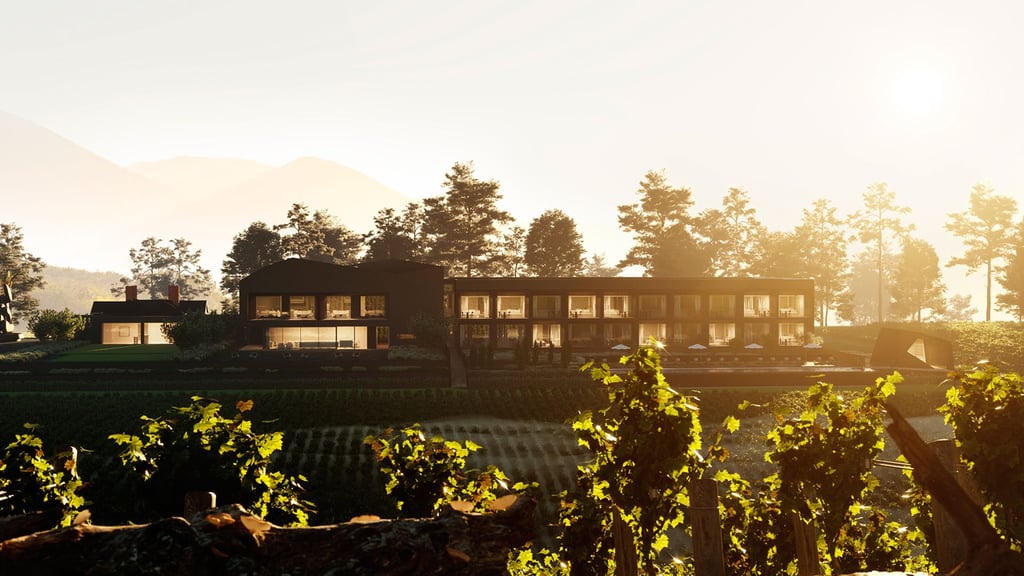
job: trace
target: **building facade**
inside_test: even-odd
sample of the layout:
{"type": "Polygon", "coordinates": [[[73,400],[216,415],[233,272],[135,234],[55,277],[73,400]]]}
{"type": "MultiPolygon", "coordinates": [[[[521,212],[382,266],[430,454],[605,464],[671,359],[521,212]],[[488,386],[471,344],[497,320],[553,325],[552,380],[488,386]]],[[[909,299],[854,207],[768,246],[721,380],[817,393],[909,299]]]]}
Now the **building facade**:
{"type": "Polygon", "coordinates": [[[94,330],[93,341],[104,344],[165,344],[169,343],[162,331],[162,325],[177,323],[185,313],[203,314],[207,312],[206,300],[180,300],[180,287],[172,285],[168,287],[168,299],[146,300],[138,299],[138,286],[125,286],[125,301],[94,301],[90,314],[90,323],[94,330]]]}

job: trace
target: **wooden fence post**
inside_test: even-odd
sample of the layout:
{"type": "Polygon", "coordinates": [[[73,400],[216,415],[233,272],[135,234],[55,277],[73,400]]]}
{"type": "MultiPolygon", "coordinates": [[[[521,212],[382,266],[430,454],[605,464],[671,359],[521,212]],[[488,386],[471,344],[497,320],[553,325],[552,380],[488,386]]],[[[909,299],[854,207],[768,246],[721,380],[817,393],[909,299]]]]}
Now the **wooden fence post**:
{"type": "Polygon", "coordinates": [[[823,573],[820,563],[817,546],[817,534],[815,524],[813,520],[805,522],[795,511],[791,516],[793,526],[799,576],[815,576],[823,573]]]}
{"type": "MultiPolygon", "coordinates": [[[[965,535],[958,524],[943,505],[933,499],[932,507],[937,561],[937,568],[943,573],[949,573],[968,558],[970,552],[965,535]]],[[[930,443],[942,466],[954,476],[961,487],[979,507],[983,506],[980,495],[967,469],[960,461],[958,448],[953,439],[941,439],[930,443]]]]}
{"type": "Polygon", "coordinates": [[[691,535],[693,548],[695,572],[696,576],[725,576],[724,550],[719,512],[718,483],[712,479],[697,479],[689,487],[691,522],[691,535]]]}

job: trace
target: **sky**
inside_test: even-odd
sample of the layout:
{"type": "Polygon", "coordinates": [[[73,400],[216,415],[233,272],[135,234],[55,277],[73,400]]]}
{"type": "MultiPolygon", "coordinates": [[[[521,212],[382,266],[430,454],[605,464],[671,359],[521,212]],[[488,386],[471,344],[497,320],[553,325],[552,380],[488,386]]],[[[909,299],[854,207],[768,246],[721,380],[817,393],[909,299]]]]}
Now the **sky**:
{"type": "MultiPolygon", "coordinates": [[[[618,229],[616,206],[636,201],[639,182],[648,170],[665,170],[671,185],[690,188],[698,210],[718,207],[730,187],[745,189],[761,220],[772,230],[791,230],[815,198],[830,198],[844,215],[858,209],[869,184],[884,181],[911,213],[919,237],[932,242],[944,262],[962,246],[943,229],[948,213],[966,211],[971,186],[983,182],[1024,203],[1024,126],[1022,70],[1024,5],[1012,2],[888,1],[583,2],[579,1],[296,1],[0,0],[0,109],[38,123],[120,165],[186,155],[253,159],[279,165],[305,155],[321,157],[354,168],[415,199],[439,195],[444,174],[455,162],[474,161],[477,177],[501,183],[502,203],[523,227],[545,210],[560,208],[576,220],[588,250],[615,262],[626,253],[631,238],[618,229]]],[[[944,271],[952,292],[983,291],[983,279],[955,266],[944,271]]]]}

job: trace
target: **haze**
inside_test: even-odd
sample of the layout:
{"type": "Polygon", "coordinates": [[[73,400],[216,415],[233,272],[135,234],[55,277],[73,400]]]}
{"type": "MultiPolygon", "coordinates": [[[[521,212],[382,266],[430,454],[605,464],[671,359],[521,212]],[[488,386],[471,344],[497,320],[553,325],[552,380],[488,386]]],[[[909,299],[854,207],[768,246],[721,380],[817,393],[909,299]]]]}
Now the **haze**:
{"type": "MultiPolygon", "coordinates": [[[[475,161],[477,177],[501,182],[504,205],[524,228],[545,209],[561,208],[576,220],[588,250],[617,262],[631,242],[617,227],[616,205],[634,202],[638,182],[649,169],[666,169],[671,184],[692,189],[699,210],[718,206],[730,186],[746,189],[761,220],[772,229],[791,229],[814,198],[829,197],[847,214],[857,209],[868,184],[884,181],[913,212],[919,236],[934,244],[943,262],[962,247],[942,229],[948,213],[966,210],[971,185],[986,181],[999,193],[1022,199],[1024,140],[1019,55],[1024,53],[1019,5],[1007,2],[650,2],[628,7],[618,2],[155,2],[9,2],[0,21],[0,110],[37,123],[120,166],[186,156],[246,159],[277,167],[310,155],[359,171],[411,200],[439,194],[444,172],[456,161],[475,161]]],[[[8,206],[0,216],[25,228],[27,248],[53,265],[82,265],[61,259],[62,235],[43,225],[75,222],[53,197],[52,211],[18,215],[8,206]]],[[[252,220],[241,197],[233,206],[242,225],[226,222],[217,247],[201,246],[214,273],[232,237],[252,220]]],[[[84,266],[126,271],[127,252],[143,238],[110,236],[110,251],[84,266]]],[[[983,289],[982,276],[965,279],[963,267],[944,270],[950,294],[983,289]]],[[[132,218],[159,218],[167,199],[139,210],[132,218]]],[[[344,218],[344,204],[310,204],[344,218]]],[[[180,233],[165,235],[190,237],[190,224],[182,220],[180,233]]],[[[4,195],[18,193],[0,183],[4,195]]],[[[366,210],[379,208],[370,197],[366,210]]]]}

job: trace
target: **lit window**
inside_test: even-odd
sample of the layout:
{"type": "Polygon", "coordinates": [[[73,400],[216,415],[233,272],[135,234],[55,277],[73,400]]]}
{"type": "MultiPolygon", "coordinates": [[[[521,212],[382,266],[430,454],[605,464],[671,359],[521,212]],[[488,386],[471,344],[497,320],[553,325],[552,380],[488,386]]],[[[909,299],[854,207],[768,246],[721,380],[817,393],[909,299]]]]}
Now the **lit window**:
{"type": "Polygon", "coordinates": [[[769,295],[744,295],[744,317],[751,318],[755,318],[760,317],[764,318],[768,317],[770,309],[770,299],[769,295]]]}
{"type": "Polygon", "coordinates": [[[352,300],[351,296],[343,295],[331,295],[326,298],[326,314],[327,318],[351,318],[352,314],[352,300]]]}
{"type": "Polygon", "coordinates": [[[490,298],[486,295],[463,295],[460,300],[460,309],[463,317],[468,318],[489,318],[489,304],[490,298]]]}
{"type": "Polygon", "coordinates": [[[784,318],[789,317],[805,317],[804,302],[804,298],[802,294],[784,294],[779,296],[779,316],[784,318]]]}
{"type": "Polygon", "coordinates": [[[604,297],[604,315],[606,318],[623,317],[630,317],[630,300],[629,296],[623,295],[608,295],[604,297]]]}
{"type": "Polygon", "coordinates": [[[277,318],[281,316],[281,304],[282,300],[281,296],[255,296],[256,318],[277,318]]]}
{"type": "Polygon", "coordinates": [[[360,297],[361,317],[386,317],[386,298],[382,295],[366,295],[360,297]]]}

